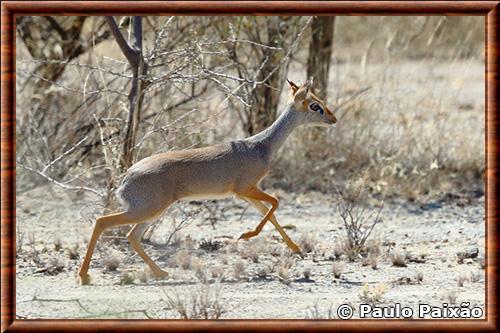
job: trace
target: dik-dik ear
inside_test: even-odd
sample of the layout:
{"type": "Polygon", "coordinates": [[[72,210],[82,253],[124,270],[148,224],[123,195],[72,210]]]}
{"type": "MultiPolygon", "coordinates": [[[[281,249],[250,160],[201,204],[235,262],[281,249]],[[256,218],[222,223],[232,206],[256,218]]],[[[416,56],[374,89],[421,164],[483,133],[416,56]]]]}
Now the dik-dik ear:
{"type": "Polygon", "coordinates": [[[311,88],[312,84],[312,80],[306,80],[294,95],[294,102],[301,102],[306,99],[307,95],[309,92],[311,88]]]}
{"type": "Polygon", "coordinates": [[[290,86],[290,87],[294,96],[297,91],[298,91],[299,87],[292,81],[287,79],[287,81],[290,86]]]}

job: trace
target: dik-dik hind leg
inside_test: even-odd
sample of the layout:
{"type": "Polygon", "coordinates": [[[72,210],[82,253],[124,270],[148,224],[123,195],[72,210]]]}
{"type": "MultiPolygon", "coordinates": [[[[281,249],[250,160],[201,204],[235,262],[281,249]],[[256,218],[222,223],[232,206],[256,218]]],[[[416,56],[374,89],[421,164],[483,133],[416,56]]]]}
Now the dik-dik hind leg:
{"type": "Polygon", "coordinates": [[[140,243],[142,236],[147,228],[151,223],[145,223],[139,224],[134,226],[127,235],[127,237],[132,247],[146,263],[154,274],[156,278],[164,278],[168,276],[168,272],[164,271],[158,266],[154,262],[145,252],[143,248],[140,243]]]}
{"type": "Polygon", "coordinates": [[[263,218],[256,228],[255,230],[244,233],[240,237],[240,239],[248,239],[256,236],[260,233],[264,226],[267,221],[270,220],[281,235],[285,242],[290,248],[294,253],[300,253],[300,249],[288,236],[282,228],[278,223],[273,213],[277,209],[279,204],[277,199],[271,196],[257,188],[252,188],[251,190],[243,193],[237,193],[242,197],[247,200],[251,203],[260,211],[264,214],[263,218]],[[272,205],[270,209],[263,205],[261,201],[268,202],[272,205]]]}
{"type": "Polygon", "coordinates": [[[104,230],[113,227],[121,225],[125,225],[140,222],[141,220],[134,218],[127,212],[120,213],[99,217],[97,218],[92,235],[91,239],[90,239],[85,257],[79,270],[79,275],[81,284],[87,284],[90,282],[90,278],[88,274],[89,265],[98,239],[104,230]]]}

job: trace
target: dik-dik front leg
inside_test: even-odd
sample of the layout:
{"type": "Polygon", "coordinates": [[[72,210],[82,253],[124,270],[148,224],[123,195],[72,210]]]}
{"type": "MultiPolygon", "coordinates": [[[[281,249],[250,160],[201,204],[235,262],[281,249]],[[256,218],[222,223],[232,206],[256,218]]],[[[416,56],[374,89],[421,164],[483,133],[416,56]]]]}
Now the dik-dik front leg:
{"type": "Polygon", "coordinates": [[[240,194],[241,197],[246,200],[259,210],[264,216],[264,217],[255,229],[255,230],[243,233],[239,238],[247,240],[258,235],[262,230],[267,221],[271,221],[282,237],[282,238],[289,248],[295,253],[301,253],[300,249],[290,238],[286,233],[283,228],[279,225],[273,213],[278,207],[279,203],[277,199],[271,196],[257,188],[253,188],[252,190],[244,194],[240,194]],[[268,202],[271,204],[271,209],[267,208],[261,201],[268,202]]]}

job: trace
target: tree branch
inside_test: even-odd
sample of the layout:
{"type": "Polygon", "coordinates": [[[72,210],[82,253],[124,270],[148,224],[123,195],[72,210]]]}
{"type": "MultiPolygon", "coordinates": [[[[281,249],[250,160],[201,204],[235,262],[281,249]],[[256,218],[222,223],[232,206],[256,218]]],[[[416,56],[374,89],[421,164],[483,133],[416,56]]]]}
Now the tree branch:
{"type": "Polygon", "coordinates": [[[125,56],[130,64],[134,69],[137,69],[139,65],[140,59],[139,60],[140,55],[138,51],[130,47],[130,46],[124,38],[117,25],[116,22],[112,16],[106,16],[106,20],[110,28],[112,33],[120,48],[122,52],[125,56]]]}
{"type": "Polygon", "coordinates": [[[61,37],[63,41],[65,41],[69,38],[64,30],[54,18],[50,16],[44,16],[45,18],[50,24],[54,30],[56,30],[61,37]]]}

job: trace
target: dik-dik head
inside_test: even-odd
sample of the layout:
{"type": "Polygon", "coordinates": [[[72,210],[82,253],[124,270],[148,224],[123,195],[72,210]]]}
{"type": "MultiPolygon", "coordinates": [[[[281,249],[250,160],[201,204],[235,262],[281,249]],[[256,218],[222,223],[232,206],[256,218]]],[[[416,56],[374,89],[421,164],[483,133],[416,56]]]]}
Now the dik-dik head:
{"type": "Polygon", "coordinates": [[[316,96],[311,90],[312,80],[306,80],[300,87],[288,79],[288,82],[292,91],[292,95],[289,102],[293,104],[296,111],[301,113],[305,124],[317,126],[326,126],[335,124],[337,120],[334,114],[330,111],[326,105],[326,103],[316,96]]]}

